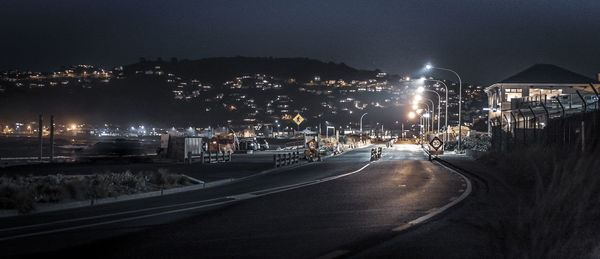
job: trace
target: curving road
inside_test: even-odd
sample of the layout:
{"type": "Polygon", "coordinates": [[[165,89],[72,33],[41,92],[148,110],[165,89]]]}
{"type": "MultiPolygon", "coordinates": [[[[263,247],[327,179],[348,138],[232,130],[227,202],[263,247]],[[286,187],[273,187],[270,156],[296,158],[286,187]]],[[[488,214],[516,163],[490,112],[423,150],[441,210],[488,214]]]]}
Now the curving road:
{"type": "Polygon", "coordinates": [[[467,184],[462,177],[438,165],[425,160],[423,152],[414,145],[398,145],[385,149],[381,161],[369,162],[369,149],[354,150],[322,162],[253,177],[226,186],[159,197],[35,215],[0,219],[0,247],[4,257],[53,255],[61,256],[110,257],[294,257],[303,258],[348,256],[367,249],[395,236],[413,220],[433,212],[453,201],[466,191],[467,184]]]}

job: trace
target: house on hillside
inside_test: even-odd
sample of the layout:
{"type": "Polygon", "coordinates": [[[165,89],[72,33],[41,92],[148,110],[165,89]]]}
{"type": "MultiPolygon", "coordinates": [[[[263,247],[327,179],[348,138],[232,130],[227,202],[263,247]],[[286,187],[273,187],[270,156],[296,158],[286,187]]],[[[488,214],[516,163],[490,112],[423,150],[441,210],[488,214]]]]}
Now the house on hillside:
{"type": "Polygon", "coordinates": [[[488,87],[484,89],[488,96],[489,113],[488,122],[490,129],[492,125],[500,125],[506,131],[519,128],[542,129],[550,118],[565,116],[593,109],[598,109],[598,99],[600,91],[600,82],[596,80],[551,64],[536,64],[518,73],[488,87]]]}

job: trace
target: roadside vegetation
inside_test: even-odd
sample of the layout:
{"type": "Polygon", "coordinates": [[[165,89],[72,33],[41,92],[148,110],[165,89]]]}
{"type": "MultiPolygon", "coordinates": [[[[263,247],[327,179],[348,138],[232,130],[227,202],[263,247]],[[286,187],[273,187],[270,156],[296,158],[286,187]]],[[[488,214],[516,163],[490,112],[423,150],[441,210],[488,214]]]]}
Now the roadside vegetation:
{"type": "Polygon", "coordinates": [[[163,168],[155,171],[132,173],[128,170],[120,173],[108,172],[103,174],[83,175],[68,175],[28,176],[0,177],[0,209],[15,209],[22,213],[26,213],[35,209],[36,204],[47,203],[56,203],[74,201],[92,200],[153,191],[194,184],[187,177],[177,174],[173,174],[163,168]]]}
{"type": "MultiPolygon", "coordinates": [[[[470,136],[463,136],[461,148],[463,151],[470,150],[478,152],[485,152],[491,149],[491,137],[486,134],[478,134],[470,136]]],[[[445,149],[449,151],[453,151],[457,149],[458,141],[456,140],[450,140],[446,142],[445,149]]]]}
{"type": "Polygon", "coordinates": [[[508,258],[598,258],[600,254],[600,188],[600,149],[584,154],[577,151],[555,147],[537,146],[510,152],[489,152],[479,160],[497,169],[500,178],[506,181],[509,190],[516,202],[503,208],[498,214],[498,222],[491,222],[498,239],[502,241],[499,249],[508,258]]]}

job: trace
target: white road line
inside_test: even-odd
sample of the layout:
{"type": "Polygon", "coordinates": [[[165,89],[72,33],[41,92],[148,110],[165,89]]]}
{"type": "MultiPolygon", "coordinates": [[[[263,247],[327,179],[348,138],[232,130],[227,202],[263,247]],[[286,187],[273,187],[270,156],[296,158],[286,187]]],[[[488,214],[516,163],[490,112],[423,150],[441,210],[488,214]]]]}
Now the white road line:
{"type": "MultiPolygon", "coordinates": [[[[317,180],[296,184],[245,193],[227,197],[223,197],[215,199],[164,206],[145,209],[108,214],[90,217],[66,220],[13,228],[12,230],[28,228],[39,226],[44,226],[69,222],[74,222],[89,219],[102,218],[111,216],[127,214],[160,208],[186,205],[229,198],[230,200],[214,203],[186,208],[171,210],[144,215],[106,221],[56,229],[17,235],[3,238],[0,238],[0,241],[5,241],[15,239],[35,236],[62,232],[110,224],[142,219],[158,216],[182,212],[231,203],[237,201],[245,200],[295,189],[337,179],[357,173],[363,170],[373,162],[370,162],[357,170],[344,174],[332,176],[317,180]]],[[[7,231],[5,228],[1,231],[7,231]]]]}
{"type": "Polygon", "coordinates": [[[154,210],[163,209],[181,206],[203,203],[225,199],[227,197],[219,197],[219,198],[197,201],[175,204],[148,208],[135,210],[125,211],[116,213],[112,213],[94,216],[62,220],[44,223],[22,226],[0,229],[0,232],[4,232],[17,230],[29,228],[39,227],[58,224],[75,222],[80,221],[103,218],[122,215],[142,212],[154,210]]]}
{"type": "Polygon", "coordinates": [[[452,207],[457,204],[463,200],[471,193],[472,189],[472,185],[469,179],[465,177],[465,176],[450,168],[438,162],[433,162],[458,175],[463,179],[464,179],[467,185],[466,191],[461,194],[461,196],[449,203],[437,210],[433,212],[418,218],[410,222],[408,223],[412,225],[413,225],[422,223],[439,214],[452,207]]]}
{"type": "Polygon", "coordinates": [[[207,207],[220,205],[230,203],[237,200],[228,200],[228,201],[192,207],[181,209],[167,211],[139,216],[127,218],[113,220],[95,223],[87,224],[76,226],[44,231],[18,235],[2,238],[0,238],[0,242],[15,239],[21,238],[55,233],[92,227],[110,224],[123,222],[147,218],[157,216],[176,213],[188,211],[207,207]]]}

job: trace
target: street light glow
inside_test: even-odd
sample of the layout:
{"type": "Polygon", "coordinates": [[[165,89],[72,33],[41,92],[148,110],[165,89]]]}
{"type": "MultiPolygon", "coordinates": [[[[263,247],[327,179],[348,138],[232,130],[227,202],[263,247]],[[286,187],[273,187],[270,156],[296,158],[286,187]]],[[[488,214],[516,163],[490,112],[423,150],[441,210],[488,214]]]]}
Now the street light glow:
{"type": "Polygon", "coordinates": [[[423,93],[425,89],[423,89],[425,88],[421,86],[417,88],[417,92],[419,93],[423,93]]]}
{"type": "Polygon", "coordinates": [[[415,118],[416,116],[415,112],[412,112],[412,111],[408,113],[408,117],[411,119],[415,118]]]}
{"type": "Polygon", "coordinates": [[[429,70],[433,67],[429,64],[428,64],[424,67],[428,70],[429,70]]]}

